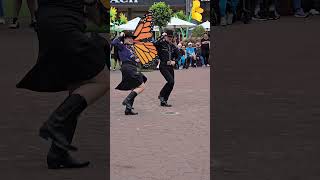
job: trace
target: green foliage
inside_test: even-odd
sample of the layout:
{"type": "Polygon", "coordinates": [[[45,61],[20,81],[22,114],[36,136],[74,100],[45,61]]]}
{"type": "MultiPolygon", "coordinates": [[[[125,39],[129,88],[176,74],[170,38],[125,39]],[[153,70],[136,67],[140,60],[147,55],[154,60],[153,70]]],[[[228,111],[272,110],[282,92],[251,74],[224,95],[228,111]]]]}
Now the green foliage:
{"type": "Polygon", "coordinates": [[[110,12],[110,22],[114,23],[116,21],[117,13],[117,9],[113,7],[111,7],[110,12]]]}
{"type": "Polygon", "coordinates": [[[119,19],[120,23],[118,24],[126,24],[128,21],[127,17],[122,13],[120,13],[119,19]]]}
{"type": "Polygon", "coordinates": [[[196,28],[192,30],[192,37],[202,37],[205,33],[205,29],[201,26],[197,26],[196,28]]]}
{"type": "Polygon", "coordinates": [[[178,18],[183,20],[188,21],[188,17],[187,16],[183,10],[181,10],[177,12],[172,15],[178,18]]]}
{"type": "Polygon", "coordinates": [[[111,7],[110,12],[110,21],[112,24],[110,28],[111,33],[113,31],[120,31],[119,29],[115,29],[117,28],[115,27],[123,24],[125,24],[129,21],[128,20],[125,14],[121,13],[118,15],[117,9],[113,7],[111,7]]]}
{"type": "Polygon", "coordinates": [[[173,13],[172,9],[165,3],[163,2],[157,2],[159,3],[154,3],[150,8],[149,10],[153,12],[153,14],[155,25],[159,26],[160,30],[161,31],[163,27],[167,26],[167,25],[171,18],[173,13]]]}

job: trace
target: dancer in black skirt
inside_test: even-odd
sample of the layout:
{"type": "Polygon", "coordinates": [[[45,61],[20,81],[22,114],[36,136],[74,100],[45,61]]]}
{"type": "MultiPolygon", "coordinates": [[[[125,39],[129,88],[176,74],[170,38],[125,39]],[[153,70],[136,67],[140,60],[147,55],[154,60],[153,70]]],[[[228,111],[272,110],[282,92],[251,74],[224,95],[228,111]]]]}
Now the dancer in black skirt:
{"type": "Polygon", "coordinates": [[[133,41],[134,35],[130,32],[126,32],[121,34],[119,38],[113,39],[115,40],[111,44],[119,49],[118,50],[119,57],[122,62],[121,73],[122,71],[122,80],[120,84],[115,88],[119,90],[127,91],[131,90],[131,93],[126,97],[122,103],[125,107],[125,115],[137,115],[138,113],[131,111],[133,110],[133,106],[134,100],[136,96],[144,91],[145,87],[145,83],[147,79],[143,74],[137,71],[137,66],[140,61],[135,55],[134,53],[133,46],[133,41]]]}
{"type": "Polygon", "coordinates": [[[178,61],[179,55],[179,51],[177,47],[172,43],[173,37],[173,31],[171,30],[166,30],[155,44],[156,48],[157,48],[158,54],[160,61],[160,66],[159,68],[161,73],[166,80],[167,82],[161,90],[159,95],[158,97],[160,100],[160,105],[164,107],[170,107],[173,106],[167,103],[167,102],[172,91],[174,86],[175,81],[174,80],[174,67],[175,65],[178,61]]]}
{"type": "MultiPolygon", "coordinates": [[[[38,60],[36,64],[17,85],[17,87],[39,92],[50,92],[69,91],[69,95],[55,111],[50,116],[40,129],[40,136],[47,140],[52,140],[52,144],[47,156],[48,169],[69,168],[79,168],[89,166],[89,161],[81,162],[73,158],[68,151],[75,151],[78,149],[71,144],[77,124],[77,120],[79,116],[87,107],[105,94],[109,87],[109,80],[105,65],[108,53],[109,45],[105,39],[97,35],[90,37],[86,36],[84,32],[85,28],[84,5],[84,1],[80,0],[38,0],[39,4],[39,8],[37,13],[39,48],[38,60]]],[[[105,21],[105,17],[101,13],[101,17],[92,18],[96,24],[101,24],[105,21]]]]}

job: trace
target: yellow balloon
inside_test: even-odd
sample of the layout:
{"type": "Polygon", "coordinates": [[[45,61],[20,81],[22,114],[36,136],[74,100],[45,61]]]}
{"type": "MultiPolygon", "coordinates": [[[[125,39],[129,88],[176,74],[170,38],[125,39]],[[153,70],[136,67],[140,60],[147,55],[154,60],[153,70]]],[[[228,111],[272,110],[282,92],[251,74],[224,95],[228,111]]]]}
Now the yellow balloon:
{"type": "Polygon", "coordinates": [[[200,22],[202,22],[202,15],[199,13],[193,13],[192,16],[192,18],[200,22]]]}
{"type": "Polygon", "coordinates": [[[196,8],[195,11],[199,13],[203,13],[204,11],[204,9],[200,8],[196,8]]]}
{"type": "Polygon", "coordinates": [[[193,1],[193,7],[196,8],[200,7],[200,2],[198,1],[193,1]]]}

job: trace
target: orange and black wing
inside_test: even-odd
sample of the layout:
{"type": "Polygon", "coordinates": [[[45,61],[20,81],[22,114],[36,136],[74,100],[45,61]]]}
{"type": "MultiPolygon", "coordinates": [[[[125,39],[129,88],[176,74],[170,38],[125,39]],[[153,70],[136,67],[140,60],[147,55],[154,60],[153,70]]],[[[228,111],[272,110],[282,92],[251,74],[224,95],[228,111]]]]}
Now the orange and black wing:
{"type": "Polygon", "coordinates": [[[152,38],[153,34],[152,32],[153,26],[153,20],[152,13],[150,12],[146,14],[144,19],[141,19],[134,32],[134,36],[136,36],[135,41],[140,41],[145,40],[151,38],[152,38]]]}
{"type": "Polygon", "coordinates": [[[152,13],[150,12],[146,14],[144,19],[141,19],[134,33],[135,38],[134,41],[134,48],[136,56],[139,58],[142,64],[146,64],[152,61],[156,58],[158,53],[157,52],[156,48],[152,42],[150,42],[150,41],[153,36],[152,30],[153,28],[153,20],[152,13]]]}
{"type": "Polygon", "coordinates": [[[158,53],[156,49],[156,48],[153,43],[149,42],[138,42],[134,44],[134,47],[135,53],[138,58],[141,62],[142,64],[146,64],[149,63],[155,59],[158,53]]]}

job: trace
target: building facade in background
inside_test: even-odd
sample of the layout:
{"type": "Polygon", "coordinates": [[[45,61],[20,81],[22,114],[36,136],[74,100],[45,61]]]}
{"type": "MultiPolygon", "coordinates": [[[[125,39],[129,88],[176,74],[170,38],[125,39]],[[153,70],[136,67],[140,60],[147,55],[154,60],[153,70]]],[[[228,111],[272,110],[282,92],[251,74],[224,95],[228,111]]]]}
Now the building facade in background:
{"type": "MultiPolygon", "coordinates": [[[[164,2],[168,4],[174,12],[181,10],[185,11],[186,12],[190,12],[191,7],[192,3],[192,0],[110,0],[110,2],[111,6],[117,8],[118,12],[121,13],[121,12],[125,14],[128,18],[130,20],[136,17],[142,17],[155,2],[164,2]]],[[[203,14],[203,21],[209,20],[210,18],[210,0],[201,0],[201,6],[205,11],[203,14]]]]}

